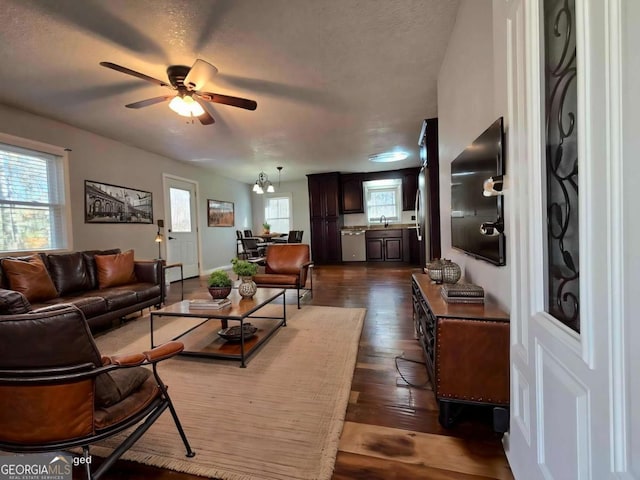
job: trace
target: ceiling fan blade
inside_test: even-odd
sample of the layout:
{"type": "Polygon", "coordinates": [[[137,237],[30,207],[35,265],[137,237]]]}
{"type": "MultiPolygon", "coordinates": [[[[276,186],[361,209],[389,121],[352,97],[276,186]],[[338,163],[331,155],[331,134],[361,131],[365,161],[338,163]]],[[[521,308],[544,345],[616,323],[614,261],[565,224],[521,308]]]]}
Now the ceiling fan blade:
{"type": "Polygon", "coordinates": [[[108,68],[142,79],[163,87],[169,87],[171,86],[167,83],[159,80],[141,73],[119,65],[109,62],[100,62],[101,66],[108,68]]]}
{"type": "Polygon", "coordinates": [[[237,107],[249,110],[256,110],[257,106],[257,102],[253,100],[230,96],[213,93],[209,92],[197,92],[200,97],[205,100],[213,102],[237,107]]]}
{"type": "Polygon", "coordinates": [[[194,95],[193,97],[196,102],[202,106],[205,111],[204,114],[197,117],[201,123],[201,124],[205,125],[209,125],[215,123],[215,121],[212,115],[212,111],[209,107],[208,103],[194,95]]]}
{"type": "Polygon", "coordinates": [[[218,73],[218,69],[214,66],[203,60],[197,59],[189,71],[184,80],[184,84],[188,90],[197,91],[201,89],[205,86],[206,82],[210,80],[218,73]]]}
{"type": "Polygon", "coordinates": [[[145,107],[166,101],[175,97],[175,95],[166,95],[140,101],[125,105],[125,107],[130,108],[137,109],[145,107]]]}
{"type": "Polygon", "coordinates": [[[215,123],[215,121],[211,115],[207,112],[204,112],[206,113],[202,115],[198,117],[197,117],[202,125],[210,125],[215,123]]]}

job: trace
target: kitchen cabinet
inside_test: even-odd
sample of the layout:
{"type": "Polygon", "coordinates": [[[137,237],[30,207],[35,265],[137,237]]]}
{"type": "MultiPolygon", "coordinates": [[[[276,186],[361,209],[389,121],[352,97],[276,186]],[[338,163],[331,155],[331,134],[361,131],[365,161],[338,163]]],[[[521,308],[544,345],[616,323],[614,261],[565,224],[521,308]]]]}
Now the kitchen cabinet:
{"type": "Polygon", "coordinates": [[[427,370],[440,410],[439,421],[446,428],[452,427],[457,411],[466,404],[509,408],[509,315],[487,299],[484,304],[462,304],[448,303],[441,297],[439,285],[434,285],[426,274],[412,274],[413,319],[417,337],[423,349],[427,370]]]}
{"type": "Polygon", "coordinates": [[[421,260],[421,249],[422,243],[418,240],[417,233],[417,229],[408,229],[409,255],[409,263],[413,265],[422,265],[421,260]]]}
{"type": "Polygon", "coordinates": [[[308,181],[311,235],[311,248],[313,261],[318,264],[339,264],[342,260],[340,232],[343,224],[343,218],[340,212],[340,177],[338,172],[332,173],[307,175],[308,181]]]}
{"type": "Polygon", "coordinates": [[[366,243],[366,257],[367,261],[394,262],[401,262],[405,261],[404,242],[403,238],[404,234],[402,229],[380,229],[378,230],[368,230],[365,235],[366,243]]]}
{"type": "Polygon", "coordinates": [[[418,186],[418,177],[420,170],[419,168],[414,168],[412,169],[408,169],[402,170],[402,184],[403,206],[403,211],[413,211],[415,208],[415,203],[418,186]]]}
{"type": "Polygon", "coordinates": [[[341,198],[342,213],[348,214],[357,213],[364,213],[363,184],[364,176],[361,174],[341,174],[341,185],[342,189],[341,198]]]}

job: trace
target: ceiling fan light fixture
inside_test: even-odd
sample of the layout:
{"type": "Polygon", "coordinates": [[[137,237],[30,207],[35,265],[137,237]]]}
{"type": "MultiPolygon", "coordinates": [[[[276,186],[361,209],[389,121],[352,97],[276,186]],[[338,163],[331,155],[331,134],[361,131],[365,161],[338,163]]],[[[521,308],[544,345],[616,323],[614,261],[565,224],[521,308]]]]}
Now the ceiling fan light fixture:
{"type": "Polygon", "coordinates": [[[182,116],[187,117],[198,117],[204,114],[205,112],[201,105],[197,102],[189,95],[185,95],[184,97],[178,96],[175,97],[170,101],[169,106],[172,110],[182,116]]]}

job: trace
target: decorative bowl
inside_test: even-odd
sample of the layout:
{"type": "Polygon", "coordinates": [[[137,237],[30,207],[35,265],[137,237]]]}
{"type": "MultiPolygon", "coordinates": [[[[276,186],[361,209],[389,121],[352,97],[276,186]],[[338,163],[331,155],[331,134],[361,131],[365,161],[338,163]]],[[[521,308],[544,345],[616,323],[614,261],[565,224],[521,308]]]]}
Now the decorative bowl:
{"type": "MultiPolygon", "coordinates": [[[[233,342],[241,340],[241,336],[240,325],[229,327],[218,331],[218,335],[225,340],[233,342]]],[[[244,336],[245,341],[253,336],[254,336],[258,329],[250,323],[243,324],[244,336]]]]}
{"type": "Polygon", "coordinates": [[[232,287],[208,287],[208,290],[210,294],[213,299],[221,299],[225,298],[231,293],[232,287]]]}

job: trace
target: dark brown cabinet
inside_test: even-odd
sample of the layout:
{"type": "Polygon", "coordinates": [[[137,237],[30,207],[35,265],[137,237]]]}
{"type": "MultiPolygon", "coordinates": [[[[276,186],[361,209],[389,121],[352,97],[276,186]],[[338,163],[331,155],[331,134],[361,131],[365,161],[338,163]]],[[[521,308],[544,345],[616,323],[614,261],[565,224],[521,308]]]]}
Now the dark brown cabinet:
{"type": "Polygon", "coordinates": [[[403,211],[413,211],[415,207],[416,196],[418,188],[418,177],[420,169],[416,168],[414,169],[407,169],[402,171],[402,183],[403,205],[403,211]]]}
{"type": "Polygon", "coordinates": [[[446,429],[454,424],[457,409],[466,404],[483,405],[506,408],[509,404],[509,316],[496,305],[486,300],[484,304],[461,304],[447,303],[440,295],[440,286],[432,283],[426,274],[412,274],[413,319],[417,337],[424,351],[427,369],[440,410],[439,421],[446,429]]]}
{"type": "Polygon", "coordinates": [[[328,173],[324,174],[308,175],[308,183],[310,210],[311,246],[313,261],[319,264],[340,264],[342,259],[340,234],[344,219],[340,213],[340,178],[339,173],[328,173]]]}
{"type": "Polygon", "coordinates": [[[382,230],[370,230],[365,233],[366,247],[366,257],[367,261],[387,261],[400,262],[405,261],[403,230],[399,229],[386,229],[382,230]]]}
{"type": "Polygon", "coordinates": [[[364,176],[361,174],[341,174],[341,181],[342,193],[341,197],[342,205],[342,212],[346,214],[359,213],[364,213],[363,188],[363,184],[364,176]]]}

